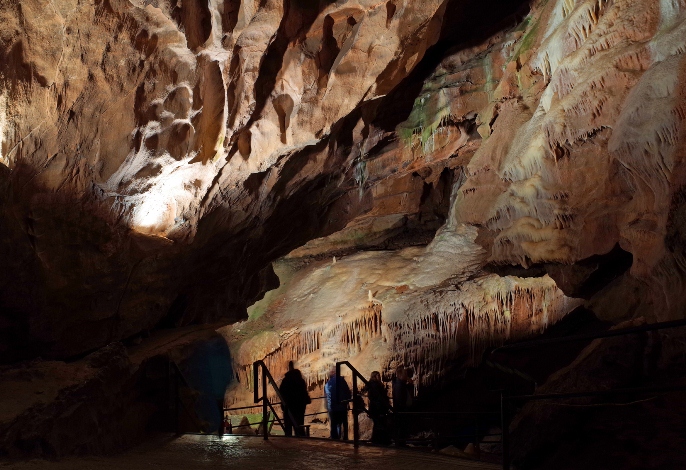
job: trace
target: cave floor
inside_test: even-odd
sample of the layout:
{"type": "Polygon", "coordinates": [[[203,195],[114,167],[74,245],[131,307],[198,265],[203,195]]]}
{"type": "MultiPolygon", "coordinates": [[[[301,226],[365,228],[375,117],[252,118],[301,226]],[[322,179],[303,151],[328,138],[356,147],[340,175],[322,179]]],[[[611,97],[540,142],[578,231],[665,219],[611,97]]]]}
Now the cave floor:
{"type": "Polygon", "coordinates": [[[177,469],[191,470],[224,468],[297,470],[310,469],[376,469],[391,468],[395,470],[410,469],[449,469],[460,470],[483,469],[499,469],[497,465],[481,462],[471,461],[443,455],[400,449],[361,446],[357,451],[349,444],[333,442],[321,439],[299,439],[273,438],[267,441],[251,437],[227,436],[221,438],[214,436],[185,435],[181,437],[159,437],[127,452],[114,456],[69,458],[58,461],[35,460],[7,463],[0,463],[0,469],[98,470],[177,469]]]}

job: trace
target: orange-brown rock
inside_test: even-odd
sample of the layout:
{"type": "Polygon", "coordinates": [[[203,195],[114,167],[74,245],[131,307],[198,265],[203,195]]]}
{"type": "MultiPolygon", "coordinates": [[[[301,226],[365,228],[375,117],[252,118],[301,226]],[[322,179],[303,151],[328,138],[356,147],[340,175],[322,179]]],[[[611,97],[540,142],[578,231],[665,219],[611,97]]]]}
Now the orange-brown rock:
{"type": "Polygon", "coordinates": [[[609,322],[641,316],[650,322],[684,317],[685,290],[686,4],[683,0],[418,1],[234,0],[31,0],[0,3],[0,362],[32,358],[75,359],[117,341],[140,342],[151,331],[202,324],[233,325],[219,330],[229,341],[238,378],[228,401],[247,397],[250,361],[265,358],[277,376],[289,360],[297,360],[313,386],[319,385],[329,361],[349,358],[366,373],[404,363],[414,368],[418,384],[434,384],[476,362],[487,347],[538,334],[582,304],[609,322]]]}

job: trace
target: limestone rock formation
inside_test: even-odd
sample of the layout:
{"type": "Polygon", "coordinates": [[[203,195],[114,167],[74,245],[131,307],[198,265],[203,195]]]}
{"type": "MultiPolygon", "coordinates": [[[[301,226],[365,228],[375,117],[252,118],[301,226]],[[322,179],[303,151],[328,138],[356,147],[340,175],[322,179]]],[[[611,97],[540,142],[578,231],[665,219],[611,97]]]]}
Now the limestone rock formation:
{"type": "Polygon", "coordinates": [[[98,0],[84,4],[74,1],[3,3],[0,56],[2,203],[3,290],[2,355],[8,360],[40,354],[61,357],[77,354],[154,327],[172,310],[170,323],[178,324],[242,316],[246,305],[263,291],[266,275],[257,274],[274,258],[340,222],[321,222],[318,215],[304,214],[306,229],[295,234],[271,238],[267,229],[310,210],[323,214],[342,191],[330,188],[341,183],[348,155],[326,159],[342,121],[364,103],[372,103],[406,76],[439,36],[445,4],[438,1],[393,3],[304,1],[232,2],[98,0]],[[304,197],[312,198],[311,207],[300,207],[304,197]]]}
{"type": "MultiPolygon", "coordinates": [[[[366,373],[402,362],[413,366],[418,384],[431,385],[478,363],[486,348],[538,334],[582,304],[611,323],[641,317],[650,322],[683,317],[685,274],[686,2],[617,0],[421,0],[144,0],[0,1],[0,326],[0,362],[11,363],[25,359],[76,360],[113,342],[148,342],[148,334],[212,323],[229,342],[237,379],[226,401],[248,400],[251,361],[265,358],[276,376],[290,359],[298,361],[312,386],[320,385],[327,363],[348,357],[366,373]]],[[[161,355],[176,347],[172,343],[155,350],[161,355]]]]}
{"type": "MultiPolygon", "coordinates": [[[[399,107],[393,100],[380,104],[367,136],[360,139],[359,181],[372,207],[335,234],[308,243],[290,254],[276,268],[282,286],[251,308],[251,319],[228,329],[226,335],[242,352],[234,361],[247,372],[242,383],[247,384],[250,361],[266,357],[277,371],[290,359],[299,359],[313,384],[320,383],[328,362],[350,358],[365,373],[403,363],[414,368],[422,385],[479,360],[484,347],[536,334],[582,303],[602,318],[614,321],[641,315],[650,321],[681,318],[683,307],[683,247],[680,241],[679,210],[683,180],[685,96],[680,86],[684,63],[684,5],[678,2],[559,2],[537,3],[517,26],[496,33],[479,44],[448,51],[425,79],[406,119],[387,130],[388,112],[399,107]],[[437,218],[446,221],[426,248],[417,247],[340,257],[355,251],[420,244],[414,220],[422,221],[437,195],[440,182],[450,187],[449,208],[437,218]],[[250,329],[262,330],[268,325],[282,334],[269,351],[250,347],[250,329]],[[335,265],[324,259],[338,253],[335,265]],[[421,180],[424,186],[421,196],[415,186],[421,180]],[[367,303],[366,291],[374,293],[367,303]]],[[[402,85],[388,96],[397,97],[402,85]]]]}

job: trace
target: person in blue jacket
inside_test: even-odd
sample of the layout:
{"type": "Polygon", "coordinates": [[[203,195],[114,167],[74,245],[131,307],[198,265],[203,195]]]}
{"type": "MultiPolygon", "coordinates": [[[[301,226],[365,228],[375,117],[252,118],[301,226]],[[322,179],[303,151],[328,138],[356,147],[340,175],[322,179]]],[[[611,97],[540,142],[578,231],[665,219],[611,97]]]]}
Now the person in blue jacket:
{"type": "Polygon", "coordinates": [[[330,424],[330,435],[331,439],[340,439],[347,424],[347,404],[352,395],[349,387],[344,377],[339,378],[340,382],[337,382],[336,371],[335,366],[331,366],[329,370],[329,379],[325,386],[325,392],[327,408],[329,414],[330,424]]]}

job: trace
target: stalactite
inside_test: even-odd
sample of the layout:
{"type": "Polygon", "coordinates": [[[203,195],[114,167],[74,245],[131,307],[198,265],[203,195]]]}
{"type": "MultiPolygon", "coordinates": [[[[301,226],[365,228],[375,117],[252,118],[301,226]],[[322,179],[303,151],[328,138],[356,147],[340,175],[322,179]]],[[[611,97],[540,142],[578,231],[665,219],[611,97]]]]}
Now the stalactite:
{"type": "Polygon", "coordinates": [[[401,363],[415,370],[418,385],[430,385],[442,379],[446,371],[444,365],[460,356],[467,358],[467,364],[478,365],[486,348],[500,345],[511,338],[539,334],[550,325],[556,322],[578,304],[578,300],[566,298],[551,279],[536,283],[524,281],[526,285],[499,282],[494,280],[485,281],[482,290],[468,292],[456,291],[449,301],[439,302],[434,310],[406,322],[394,322],[387,325],[393,337],[391,350],[398,351],[393,357],[391,363],[401,363]]]}
{"type": "MultiPolygon", "coordinates": [[[[327,323],[313,325],[303,329],[290,332],[282,341],[279,347],[270,354],[263,358],[273,377],[278,380],[287,370],[289,361],[297,361],[301,358],[319,350],[322,358],[327,358],[332,363],[359,353],[375,338],[381,338],[384,334],[382,311],[382,305],[377,301],[372,301],[356,316],[331,326],[327,323]]],[[[302,373],[308,385],[324,382],[326,371],[308,369],[302,373]]],[[[237,365],[240,382],[252,386],[252,365],[237,365]]]]}

